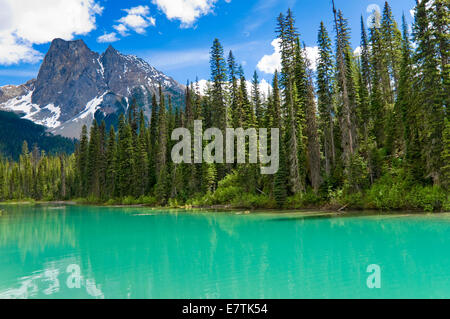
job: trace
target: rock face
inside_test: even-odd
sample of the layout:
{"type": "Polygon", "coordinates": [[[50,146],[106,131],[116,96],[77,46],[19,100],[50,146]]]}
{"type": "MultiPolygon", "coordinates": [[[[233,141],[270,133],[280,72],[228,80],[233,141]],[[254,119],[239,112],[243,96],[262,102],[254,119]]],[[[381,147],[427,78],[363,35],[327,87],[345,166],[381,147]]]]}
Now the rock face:
{"type": "Polygon", "coordinates": [[[185,88],[174,80],[156,69],[143,60],[135,56],[124,55],[120,53],[111,46],[101,55],[90,50],[82,40],[70,41],[54,39],[44,59],[37,78],[19,86],[6,86],[0,88],[0,109],[8,110],[20,113],[26,118],[46,126],[50,132],[63,136],[77,138],[84,124],[89,126],[94,118],[107,121],[107,124],[116,124],[118,116],[126,111],[132,98],[136,100],[147,116],[151,115],[151,94],[158,94],[158,89],[160,82],[164,92],[171,95],[176,105],[181,103],[185,88]]]}
{"type": "Polygon", "coordinates": [[[31,91],[33,91],[36,80],[33,79],[22,85],[16,86],[12,85],[8,85],[0,88],[0,104],[6,103],[8,101],[16,97],[25,95],[31,91]]]}
{"type": "Polygon", "coordinates": [[[98,96],[103,92],[108,90],[107,86],[102,77],[100,63],[98,54],[91,51],[82,40],[68,42],[58,39],[53,41],[51,46],[41,66],[36,82],[34,91],[32,95],[32,103],[43,106],[51,104],[61,107],[61,114],[59,120],[63,122],[68,120],[83,110],[85,105],[94,97],[98,96]]]}

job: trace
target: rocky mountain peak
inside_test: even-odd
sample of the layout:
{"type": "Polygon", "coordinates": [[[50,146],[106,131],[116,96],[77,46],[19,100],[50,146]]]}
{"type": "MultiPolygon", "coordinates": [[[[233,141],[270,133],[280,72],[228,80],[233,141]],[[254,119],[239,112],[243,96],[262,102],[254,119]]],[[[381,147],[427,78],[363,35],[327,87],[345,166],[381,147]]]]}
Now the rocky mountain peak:
{"type": "Polygon", "coordinates": [[[36,81],[29,85],[6,89],[2,89],[0,93],[0,109],[8,109],[18,112],[25,113],[25,117],[46,126],[54,133],[69,137],[78,137],[83,124],[90,124],[94,117],[100,119],[110,118],[113,125],[118,113],[126,111],[129,99],[137,97],[146,115],[151,114],[150,98],[152,94],[158,94],[158,87],[160,82],[166,94],[172,95],[174,102],[181,101],[184,93],[184,87],[171,78],[156,69],[140,58],[122,54],[110,45],[102,55],[90,50],[83,40],[69,41],[54,39],[51,44],[50,48],[41,65],[36,81]]]}
{"type": "Polygon", "coordinates": [[[99,66],[99,55],[88,48],[83,40],[71,41],[66,41],[59,39],[55,39],[52,43],[48,52],[44,59],[39,72],[32,97],[32,103],[40,105],[56,105],[61,108],[61,112],[59,121],[66,121],[84,109],[85,105],[94,97],[107,88],[103,81],[101,73],[98,72],[99,66]]]}
{"type": "Polygon", "coordinates": [[[104,52],[102,56],[109,55],[117,55],[120,53],[111,45],[109,45],[105,52],[104,52]]]}

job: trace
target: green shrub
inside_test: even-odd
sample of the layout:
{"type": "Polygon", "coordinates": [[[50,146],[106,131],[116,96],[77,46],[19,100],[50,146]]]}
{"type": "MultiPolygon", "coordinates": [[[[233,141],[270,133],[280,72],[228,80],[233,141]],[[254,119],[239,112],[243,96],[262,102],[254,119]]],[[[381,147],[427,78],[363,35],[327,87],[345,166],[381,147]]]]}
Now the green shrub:
{"type": "Polygon", "coordinates": [[[235,198],[233,202],[231,203],[233,207],[241,208],[258,209],[271,209],[276,208],[277,204],[274,199],[272,199],[268,196],[262,194],[258,195],[247,193],[242,193],[239,197],[235,198]]]}
{"type": "Polygon", "coordinates": [[[369,207],[367,208],[372,208],[384,210],[385,209],[396,209],[405,208],[405,193],[408,189],[403,186],[405,185],[397,184],[387,184],[377,183],[372,186],[367,193],[366,202],[369,207]]]}
{"type": "Polygon", "coordinates": [[[212,197],[213,203],[214,204],[227,204],[231,203],[234,199],[238,198],[244,194],[244,192],[242,188],[237,186],[229,186],[225,187],[219,187],[214,193],[212,197]]]}
{"type": "Polygon", "coordinates": [[[300,209],[319,206],[323,204],[324,200],[321,196],[316,194],[314,191],[310,190],[306,191],[308,192],[303,193],[299,193],[293,196],[287,198],[287,202],[286,206],[289,208],[294,209],[300,209]]]}
{"type": "Polygon", "coordinates": [[[107,206],[111,206],[119,204],[119,201],[118,203],[117,199],[112,198],[108,200],[105,204],[107,206]]]}
{"type": "Polygon", "coordinates": [[[139,198],[140,205],[141,204],[151,206],[155,206],[157,205],[157,201],[156,197],[152,196],[143,196],[139,198]]]}
{"type": "Polygon", "coordinates": [[[431,212],[444,210],[445,206],[448,201],[448,194],[441,188],[437,186],[416,186],[408,192],[406,198],[406,202],[412,206],[412,208],[416,208],[431,212]]]}
{"type": "Polygon", "coordinates": [[[123,198],[122,199],[121,204],[124,205],[134,205],[138,204],[138,202],[134,197],[130,196],[127,197],[123,198]]]}

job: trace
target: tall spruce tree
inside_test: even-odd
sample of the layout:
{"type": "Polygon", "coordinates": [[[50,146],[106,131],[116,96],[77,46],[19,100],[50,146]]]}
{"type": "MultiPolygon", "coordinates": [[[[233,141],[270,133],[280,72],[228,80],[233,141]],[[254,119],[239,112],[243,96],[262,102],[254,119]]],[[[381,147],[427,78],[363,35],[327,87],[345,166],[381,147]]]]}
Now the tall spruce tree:
{"type": "Polygon", "coordinates": [[[113,126],[111,126],[108,139],[108,143],[106,149],[106,166],[105,189],[106,197],[110,198],[115,196],[116,176],[117,172],[116,171],[117,167],[116,156],[117,158],[116,141],[116,134],[113,126]]]}
{"type": "Polygon", "coordinates": [[[256,121],[255,120],[256,124],[257,127],[261,127],[263,119],[263,111],[262,106],[261,95],[259,87],[259,79],[258,74],[255,69],[255,71],[253,76],[252,85],[252,97],[253,107],[255,111],[256,121]]]}
{"type": "Polygon", "coordinates": [[[415,90],[419,93],[415,102],[419,105],[420,113],[423,118],[423,123],[420,132],[421,145],[422,151],[426,164],[426,170],[425,177],[431,178],[436,185],[440,185],[441,154],[443,149],[442,140],[442,134],[444,127],[444,118],[445,114],[442,96],[442,78],[440,72],[441,62],[439,59],[437,40],[434,30],[435,26],[432,13],[434,9],[429,0],[423,0],[417,3],[414,27],[414,39],[417,45],[414,57],[414,61],[419,75],[416,79],[415,90]]]}
{"type": "MultiPolygon", "coordinates": [[[[391,7],[386,0],[384,7],[381,22],[381,33],[383,45],[383,52],[385,56],[385,60],[388,67],[390,78],[394,85],[394,89],[396,90],[398,86],[400,68],[401,60],[401,46],[402,38],[401,33],[393,16],[391,7]]],[[[393,102],[393,96],[392,99],[393,102]]]]}
{"type": "Polygon", "coordinates": [[[283,108],[283,112],[286,118],[283,134],[284,138],[286,156],[288,160],[289,184],[291,193],[296,193],[305,190],[304,174],[300,172],[300,163],[305,157],[303,145],[303,127],[301,121],[300,124],[298,118],[304,118],[301,111],[303,106],[297,93],[294,97],[294,91],[298,90],[295,80],[295,76],[296,56],[297,58],[296,50],[298,43],[298,36],[292,11],[289,9],[286,16],[281,13],[278,19],[277,35],[280,40],[281,62],[282,67],[280,83],[283,90],[284,99],[283,108]]]}
{"type": "Polygon", "coordinates": [[[331,43],[328,33],[323,22],[321,22],[318,37],[319,57],[317,63],[317,75],[318,97],[318,107],[320,116],[319,127],[322,134],[322,142],[323,152],[325,159],[325,172],[327,176],[331,176],[331,171],[334,167],[336,162],[336,152],[334,126],[335,107],[333,103],[333,84],[334,78],[333,55],[331,43]]]}
{"type": "Polygon", "coordinates": [[[333,2],[333,6],[336,34],[336,40],[337,80],[339,91],[339,96],[340,104],[338,108],[338,115],[341,133],[341,142],[343,153],[343,158],[344,164],[347,170],[350,166],[351,157],[356,153],[357,145],[355,115],[355,103],[354,80],[352,76],[352,54],[349,42],[349,33],[348,24],[341,11],[337,11],[333,2]]]}
{"type": "Polygon", "coordinates": [[[126,122],[123,113],[119,119],[118,146],[118,161],[117,180],[117,184],[118,194],[122,197],[131,196],[134,189],[134,177],[135,161],[132,129],[130,123],[126,122]]]}
{"type": "Polygon", "coordinates": [[[89,143],[87,133],[87,127],[85,124],[82,129],[79,147],[78,161],[77,163],[78,175],[80,176],[79,195],[82,196],[86,196],[89,183],[88,173],[87,170],[89,158],[88,147],[89,149],[89,143]]]}
{"type": "Polygon", "coordinates": [[[88,149],[88,163],[87,172],[89,180],[88,193],[96,198],[99,198],[100,194],[99,168],[100,158],[100,138],[98,126],[97,122],[94,118],[91,128],[90,133],[90,139],[88,149]]]}

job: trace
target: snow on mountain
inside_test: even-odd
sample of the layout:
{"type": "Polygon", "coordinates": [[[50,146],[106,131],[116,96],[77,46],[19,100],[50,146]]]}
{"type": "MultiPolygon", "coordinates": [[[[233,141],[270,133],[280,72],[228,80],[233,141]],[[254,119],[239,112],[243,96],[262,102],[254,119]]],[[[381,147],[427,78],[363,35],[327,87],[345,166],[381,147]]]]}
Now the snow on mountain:
{"type": "Polygon", "coordinates": [[[19,113],[25,118],[47,127],[51,133],[74,138],[78,137],[84,124],[89,126],[94,118],[98,120],[106,120],[115,125],[119,114],[125,112],[131,99],[136,99],[146,115],[151,115],[151,94],[158,95],[160,83],[165,94],[171,95],[175,104],[182,104],[185,87],[173,79],[159,71],[145,61],[135,56],[122,54],[111,46],[101,55],[90,50],[82,40],[70,41],[55,39],[52,43],[43,61],[37,78],[19,86],[5,86],[0,88],[0,109],[19,113]]]}

